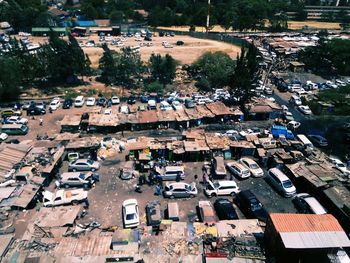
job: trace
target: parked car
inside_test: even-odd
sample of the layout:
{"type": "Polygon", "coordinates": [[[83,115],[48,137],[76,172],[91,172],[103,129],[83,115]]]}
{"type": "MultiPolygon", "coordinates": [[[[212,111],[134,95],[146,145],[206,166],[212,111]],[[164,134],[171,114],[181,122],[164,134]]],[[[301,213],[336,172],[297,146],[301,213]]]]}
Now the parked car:
{"type": "Polygon", "coordinates": [[[112,113],[112,109],[108,108],[109,109],[104,110],[103,114],[106,115],[111,115],[112,113]]]}
{"type": "Polygon", "coordinates": [[[51,102],[49,106],[49,109],[53,111],[57,110],[60,106],[61,104],[60,99],[58,98],[54,98],[51,102]]]}
{"type": "Polygon", "coordinates": [[[309,106],[301,105],[299,107],[298,105],[298,110],[302,113],[306,115],[311,115],[312,113],[311,108],[310,110],[309,106]]]}
{"type": "Polygon", "coordinates": [[[178,40],[176,43],[176,45],[180,46],[184,45],[184,41],[178,40]]]}
{"type": "Polygon", "coordinates": [[[238,205],[241,211],[245,214],[247,218],[255,218],[260,220],[266,222],[268,217],[268,214],[264,207],[254,194],[249,190],[244,190],[239,193],[236,198],[237,205],[238,205]]]}
{"type": "Polygon", "coordinates": [[[240,191],[235,181],[231,180],[223,180],[213,181],[213,182],[209,180],[207,183],[204,193],[209,197],[213,197],[217,196],[228,195],[234,196],[240,191]]]}
{"type": "Polygon", "coordinates": [[[46,110],[41,108],[39,108],[34,105],[30,107],[27,110],[27,115],[29,116],[38,115],[42,115],[46,114],[46,110]]]}
{"type": "Polygon", "coordinates": [[[174,181],[178,179],[179,177],[182,181],[185,177],[184,168],[183,166],[167,166],[160,168],[161,167],[156,167],[155,170],[155,172],[159,178],[160,179],[163,181],[174,181]]]}
{"type": "Polygon", "coordinates": [[[88,98],[87,98],[86,102],[86,106],[95,106],[96,100],[94,97],[90,97],[88,98]]]}
{"type": "Polygon", "coordinates": [[[46,108],[46,104],[43,102],[36,102],[35,105],[36,107],[44,109],[46,108]]]}
{"type": "Polygon", "coordinates": [[[296,189],[295,187],[288,177],[281,171],[277,168],[270,168],[268,172],[268,178],[271,183],[276,189],[279,192],[285,197],[291,197],[295,195],[296,193],[296,189]]]}
{"type": "Polygon", "coordinates": [[[0,142],[4,141],[8,138],[8,134],[0,132],[0,142]]]}
{"type": "Polygon", "coordinates": [[[174,110],[179,110],[183,109],[182,105],[179,101],[175,100],[172,102],[172,108],[173,106],[174,110]]]}
{"type": "Polygon", "coordinates": [[[61,189],[62,190],[58,190],[54,193],[47,190],[43,192],[43,205],[46,207],[51,207],[60,205],[73,204],[77,204],[86,200],[87,198],[87,191],[83,190],[84,189],[65,190],[61,189]]]}
{"type": "Polygon", "coordinates": [[[176,183],[167,183],[165,186],[163,193],[164,197],[173,199],[174,198],[191,198],[195,197],[198,193],[198,191],[195,183],[187,184],[189,183],[178,182],[174,182],[176,183]]]}
{"type": "Polygon", "coordinates": [[[273,90],[269,87],[264,87],[264,93],[267,95],[272,95],[273,94],[273,90]]]}
{"type": "Polygon", "coordinates": [[[186,99],[185,102],[185,107],[188,108],[194,108],[195,106],[195,105],[194,101],[190,99],[186,99]]]}
{"type": "Polygon", "coordinates": [[[215,156],[212,161],[212,168],[214,172],[214,175],[219,178],[225,178],[227,173],[225,166],[224,159],[222,156],[215,156]]]}
{"type": "Polygon", "coordinates": [[[99,177],[98,174],[93,173],[89,172],[87,173],[73,172],[66,172],[62,174],[61,174],[58,181],[58,186],[67,188],[72,187],[82,187],[86,189],[92,187],[95,183],[95,182],[99,181],[99,177]]]}
{"type": "Polygon", "coordinates": [[[111,98],[111,102],[113,105],[120,104],[120,98],[116,96],[114,96],[111,98]]]}
{"type": "Polygon", "coordinates": [[[28,119],[17,116],[10,116],[12,117],[5,118],[3,122],[3,124],[26,124],[24,125],[28,124],[28,119]]]}
{"type": "Polygon", "coordinates": [[[350,175],[350,171],[344,163],[340,160],[336,158],[332,157],[329,158],[331,162],[337,170],[341,171],[344,175],[349,177],[350,175]]]}
{"type": "Polygon", "coordinates": [[[313,145],[321,147],[327,147],[328,145],[328,141],[323,137],[319,135],[308,135],[309,140],[313,143],[313,145]]]}
{"type": "Polygon", "coordinates": [[[292,113],[288,111],[285,111],[283,114],[283,116],[284,120],[290,122],[290,121],[294,121],[294,118],[292,113]]]}
{"type": "Polygon", "coordinates": [[[149,95],[141,95],[140,100],[142,103],[148,103],[149,99],[149,95]]]}
{"type": "Polygon", "coordinates": [[[292,95],[289,101],[290,102],[296,106],[298,106],[302,105],[302,102],[299,96],[293,95],[292,95]]]}
{"type": "Polygon", "coordinates": [[[236,161],[231,161],[233,162],[228,162],[226,165],[228,169],[232,174],[237,176],[242,179],[246,179],[246,178],[250,177],[251,174],[248,168],[247,168],[240,163],[236,161]]]}
{"type": "Polygon", "coordinates": [[[320,204],[316,198],[306,193],[301,193],[297,195],[293,198],[293,202],[298,210],[302,213],[307,214],[319,214],[319,215],[323,214],[327,214],[327,212],[324,207],[320,204]]]}
{"type": "Polygon", "coordinates": [[[70,172],[71,171],[95,171],[99,169],[99,163],[96,161],[95,161],[88,159],[79,159],[70,163],[68,168],[70,172]]]}
{"type": "Polygon", "coordinates": [[[252,176],[256,177],[260,177],[264,176],[264,172],[263,171],[255,161],[250,158],[246,157],[244,157],[240,159],[239,162],[249,170],[252,176]]]}
{"type": "Polygon", "coordinates": [[[62,108],[65,109],[70,109],[73,105],[73,100],[71,99],[65,99],[63,103],[63,104],[62,108]]]}
{"type": "Polygon", "coordinates": [[[77,96],[74,102],[74,106],[77,107],[83,107],[85,102],[85,100],[83,96],[77,96]]]}
{"type": "Polygon", "coordinates": [[[220,220],[233,220],[238,219],[238,216],[233,206],[232,202],[231,202],[227,199],[223,198],[219,198],[215,201],[214,206],[216,213],[220,220]]]}
{"type": "Polygon", "coordinates": [[[296,121],[291,121],[287,123],[287,128],[293,130],[298,129],[300,127],[301,123],[296,121]]]}
{"type": "Polygon", "coordinates": [[[216,219],[215,212],[213,207],[210,201],[199,201],[199,206],[198,204],[199,211],[199,215],[202,222],[210,225],[215,224],[217,220],[216,219]]]}
{"type": "Polygon", "coordinates": [[[8,135],[25,135],[27,134],[29,130],[28,126],[21,124],[5,124],[0,128],[0,132],[2,133],[6,133],[8,135]]]}
{"type": "Polygon", "coordinates": [[[135,162],[133,161],[126,161],[120,170],[120,178],[124,180],[128,180],[137,177],[139,174],[137,170],[136,172],[135,166],[135,162]]]}
{"type": "Polygon", "coordinates": [[[1,117],[6,118],[4,117],[17,116],[21,116],[22,114],[21,110],[11,109],[5,109],[1,110],[1,117]]]}
{"type": "Polygon", "coordinates": [[[96,102],[97,107],[98,106],[102,106],[102,107],[106,106],[107,102],[106,98],[101,97],[103,98],[98,98],[96,102]]]}
{"type": "Polygon", "coordinates": [[[122,207],[123,220],[124,228],[130,228],[137,227],[140,223],[139,212],[138,203],[136,199],[128,199],[123,202],[122,207]]]}
{"type": "Polygon", "coordinates": [[[121,105],[119,109],[120,113],[129,114],[130,112],[130,110],[128,105],[121,105]]]}
{"type": "Polygon", "coordinates": [[[135,96],[131,96],[127,99],[127,103],[130,104],[135,104],[136,102],[136,97],[135,96]]]}

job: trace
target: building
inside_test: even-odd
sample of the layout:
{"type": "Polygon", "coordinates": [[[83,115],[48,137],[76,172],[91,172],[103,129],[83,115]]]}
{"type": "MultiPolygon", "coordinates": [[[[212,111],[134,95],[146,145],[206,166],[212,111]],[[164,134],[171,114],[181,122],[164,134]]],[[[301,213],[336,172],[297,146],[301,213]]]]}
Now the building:
{"type": "Polygon", "coordinates": [[[310,214],[271,213],[265,231],[265,239],[269,255],[275,258],[277,262],[327,262],[328,254],[336,254],[340,248],[350,247],[350,241],[346,233],[333,215],[329,214],[320,215],[310,214]]]}

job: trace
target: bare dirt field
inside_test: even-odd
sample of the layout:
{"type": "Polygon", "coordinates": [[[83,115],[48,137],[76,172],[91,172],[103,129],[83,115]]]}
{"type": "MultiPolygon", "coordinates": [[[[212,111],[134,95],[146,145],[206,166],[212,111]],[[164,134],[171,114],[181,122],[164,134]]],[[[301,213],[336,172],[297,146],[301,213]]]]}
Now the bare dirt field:
{"type": "MultiPolygon", "coordinates": [[[[222,51],[228,54],[235,59],[239,53],[241,48],[238,46],[232,45],[227,43],[210,40],[194,38],[189,36],[180,36],[168,37],[153,37],[152,46],[148,47],[144,46],[140,48],[141,59],[147,62],[152,53],[164,55],[169,54],[175,58],[180,64],[192,64],[199,56],[208,51],[214,52],[217,51],[222,51]],[[161,45],[164,40],[171,44],[174,48],[165,48],[161,45]],[[180,40],[184,42],[184,46],[177,46],[176,42],[180,40]]],[[[102,48],[98,47],[83,47],[84,51],[89,57],[93,67],[97,69],[99,60],[103,52],[102,48]]],[[[76,39],[84,44],[89,40],[94,40],[96,44],[99,43],[99,38],[96,34],[88,37],[78,38],[76,39]]],[[[141,44],[133,38],[127,38],[127,40],[124,44],[124,46],[136,46],[141,44]]],[[[42,43],[47,41],[47,37],[30,37],[30,40],[34,43],[42,43]]],[[[109,45],[112,50],[120,50],[120,48],[115,46],[109,45]]]]}

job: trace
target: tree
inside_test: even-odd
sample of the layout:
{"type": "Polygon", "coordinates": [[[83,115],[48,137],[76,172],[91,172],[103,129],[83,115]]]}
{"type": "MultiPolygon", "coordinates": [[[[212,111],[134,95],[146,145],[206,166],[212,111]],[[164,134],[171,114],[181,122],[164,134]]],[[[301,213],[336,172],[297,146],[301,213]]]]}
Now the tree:
{"type": "Polygon", "coordinates": [[[175,77],[177,62],[168,54],[166,54],[163,58],[160,54],[154,55],[156,54],[152,54],[149,60],[151,75],[152,73],[152,79],[160,82],[163,86],[164,87],[172,82],[175,77]]]}
{"type": "Polygon", "coordinates": [[[9,101],[14,100],[18,98],[20,93],[20,87],[22,76],[21,77],[22,72],[19,64],[16,59],[3,56],[0,56],[0,101],[9,101]]]}
{"type": "Polygon", "coordinates": [[[286,14],[284,13],[279,13],[272,16],[274,17],[270,19],[271,25],[269,29],[270,31],[275,32],[279,32],[286,31],[288,28],[288,18],[286,14]]]}
{"type": "Polygon", "coordinates": [[[252,89],[252,85],[256,83],[259,77],[258,62],[256,57],[258,53],[256,47],[252,45],[250,45],[247,51],[243,47],[240,55],[237,59],[237,63],[231,78],[230,84],[230,88],[233,96],[238,100],[241,107],[243,110],[245,104],[248,103],[253,95],[252,89]]]}
{"type": "MultiPolygon", "coordinates": [[[[192,75],[199,80],[204,78],[209,84],[211,89],[218,88],[228,85],[235,63],[226,53],[219,51],[214,53],[210,52],[206,52],[194,62],[190,69],[192,75]]],[[[206,81],[200,80],[204,83],[206,81]]]]}
{"type": "Polygon", "coordinates": [[[90,71],[89,67],[91,63],[88,57],[85,56],[84,52],[75,38],[75,37],[70,34],[68,35],[69,45],[69,54],[66,54],[71,57],[72,61],[70,66],[71,66],[72,71],[73,75],[78,75],[82,76],[88,72],[90,71]]]}
{"type": "Polygon", "coordinates": [[[104,51],[102,56],[99,61],[99,68],[101,71],[101,75],[99,79],[101,81],[107,85],[109,85],[115,82],[116,80],[115,71],[116,73],[116,68],[115,61],[113,56],[115,52],[110,50],[107,45],[108,44],[103,44],[102,48],[103,48],[104,51]]]}

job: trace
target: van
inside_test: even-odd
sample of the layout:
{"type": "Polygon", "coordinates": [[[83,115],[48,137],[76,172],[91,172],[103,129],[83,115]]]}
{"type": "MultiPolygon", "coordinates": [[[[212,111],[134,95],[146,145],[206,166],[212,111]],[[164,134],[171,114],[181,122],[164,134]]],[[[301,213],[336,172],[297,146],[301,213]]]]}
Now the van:
{"type": "Polygon", "coordinates": [[[268,172],[268,177],[273,186],[281,193],[286,197],[291,197],[295,195],[296,193],[296,189],[295,187],[288,177],[281,171],[277,168],[270,168],[268,172]]]}
{"type": "Polygon", "coordinates": [[[157,108],[156,103],[156,101],[152,99],[148,101],[148,109],[151,110],[155,110],[157,108]]]}
{"type": "Polygon", "coordinates": [[[169,202],[167,206],[166,215],[167,215],[167,219],[174,221],[179,221],[179,212],[178,203],[176,202],[169,202]]]}
{"type": "Polygon", "coordinates": [[[167,102],[165,101],[161,101],[160,104],[160,109],[163,111],[172,110],[172,109],[171,105],[167,102]]]}
{"type": "Polygon", "coordinates": [[[208,197],[212,197],[224,195],[229,195],[233,196],[239,192],[240,191],[235,181],[231,180],[225,180],[213,181],[213,182],[209,180],[204,191],[204,192],[208,197]]]}
{"type": "Polygon", "coordinates": [[[295,95],[292,95],[290,99],[290,102],[297,106],[303,105],[302,104],[302,102],[299,96],[295,95]]]}
{"type": "Polygon", "coordinates": [[[8,135],[25,135],[27,134],[29,129],[26,125],[20,124],[4,124],[1,128],[1,133],[4,133],[8,135]]]}
{"type": "Polygon", "coordinates": [[[163,181],[176,181],[179,176],[182,181],[185,177],[184,168],[183,166],[167,166],[163,168],[158,167],[157,166],[155,170],[158,175],[159,178],[163,181]]]}
{"type": "Polygon", "coordinates": [[[215,176],[223,178],[225,177],[227,172],[225,167],[224,158],[221,156],[215,156],[212,162],[212,166],[215,176]]]}
{"type": "Polygon", "coordinates": [[[84,97],[82,96],[77,96],[77,98],[76,98],[74,103],[75,107],[82,107],[84,105],[85,101],[84,97]]]}
{"type": "Polygon", "coordinates": [[[299,134],[298,133],[297,138],[304,146],[306,148],[308,147],[313,148],[314,146],[310,140],[304,135],[303,134],[299,134]]]}
{"type": "Polygon", "coordinates": [[[249,170],[240,163],[235,161],[234,161],[227,163],[227,166],[231,173],[243,179],[250,177],[251,174],[249,170]]]}

